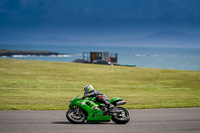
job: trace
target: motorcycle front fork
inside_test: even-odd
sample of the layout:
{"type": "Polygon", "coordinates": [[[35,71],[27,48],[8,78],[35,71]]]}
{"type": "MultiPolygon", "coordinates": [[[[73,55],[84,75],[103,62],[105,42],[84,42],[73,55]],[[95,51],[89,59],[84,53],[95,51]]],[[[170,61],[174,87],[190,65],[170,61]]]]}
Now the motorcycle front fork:
{"type": "Polygon", "coordinates": [[[80,107],[75,107],[74,110],[74,114],[79,115],[79,113],[80,107]]]}

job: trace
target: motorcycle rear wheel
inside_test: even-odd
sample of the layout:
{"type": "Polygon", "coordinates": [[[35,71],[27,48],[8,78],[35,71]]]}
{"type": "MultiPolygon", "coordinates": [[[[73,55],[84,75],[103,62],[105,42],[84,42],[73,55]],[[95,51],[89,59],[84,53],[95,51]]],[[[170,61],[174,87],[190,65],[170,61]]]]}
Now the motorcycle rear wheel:
{"type": "Polygon", "coordinates": [[[72,123],[77,124],[81,124],[85,122],[86,118],[86,116],[84,112],[80,110],[79,109],[79,114],[75,114],[74,109],[69,109],[66,113],[66,118],[72,123]]]}
{"type": "Polygon", "coordinates": [[[130,114],[129,114],[128,110],[122,107],[115,107],[123,113],[119,114],[115,114],[112,118],[112,122],[113,121],[118,124],[127,124],[125,123],[129,122],[130,118],[130,114]]]}

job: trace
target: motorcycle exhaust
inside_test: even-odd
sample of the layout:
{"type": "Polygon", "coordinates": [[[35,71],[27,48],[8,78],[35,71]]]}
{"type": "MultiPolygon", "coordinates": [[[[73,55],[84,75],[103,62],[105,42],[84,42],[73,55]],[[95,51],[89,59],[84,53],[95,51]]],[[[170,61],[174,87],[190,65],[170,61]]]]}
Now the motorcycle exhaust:
{"type": "Polygon", "coordinates": [[[118,105],[122,105],[126,104],[126,101],[119,101],[117,102],[116,103],[116,107],[118,105]]]}

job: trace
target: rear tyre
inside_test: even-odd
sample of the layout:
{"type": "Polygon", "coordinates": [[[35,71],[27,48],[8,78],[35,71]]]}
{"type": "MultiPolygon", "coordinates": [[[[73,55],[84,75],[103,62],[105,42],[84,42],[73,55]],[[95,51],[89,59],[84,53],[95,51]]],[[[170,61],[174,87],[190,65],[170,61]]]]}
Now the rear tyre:
{"type": "Polygon", "coordinates": [[[80,110],[79,111],[77,115],[74,111],[74,109],[69,109],[66,113],[66,118],[72,123],[77,124],[81,124],[85,122],[86,118],[86,116],[84,112],[80,110]]]}
{"type": "Polygon", "coordinates": [[[115,114],[112,118],[113,121],[118,124],[127,124],[125,123],[129,122],[130,118],[130,114],[129,114],[128,110],[122,107],[116,107],[117,109],[121,111],[121,113],[115,114]]]}

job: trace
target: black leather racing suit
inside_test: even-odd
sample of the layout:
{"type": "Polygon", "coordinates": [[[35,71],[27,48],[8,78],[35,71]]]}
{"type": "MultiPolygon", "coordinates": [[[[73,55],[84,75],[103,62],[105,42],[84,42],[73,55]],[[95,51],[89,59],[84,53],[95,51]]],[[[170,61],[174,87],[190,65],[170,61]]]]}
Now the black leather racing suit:
{"type": "Polygon", "coordinates": [[[94,90],[86,94],[85,92],[83,97],[85,98],[86,97],[96,97],[96,100],[99,102],[103,102],[101,103],[107,104],[105,105],[109,107],[110,106],[109,99],[105,96],[107,95],[105,95],[100,92],[96,90],[94,90]]]}

